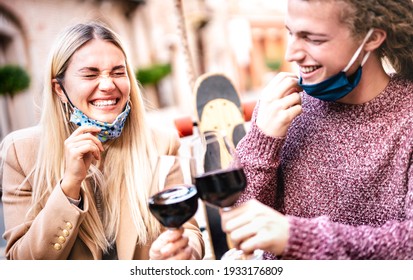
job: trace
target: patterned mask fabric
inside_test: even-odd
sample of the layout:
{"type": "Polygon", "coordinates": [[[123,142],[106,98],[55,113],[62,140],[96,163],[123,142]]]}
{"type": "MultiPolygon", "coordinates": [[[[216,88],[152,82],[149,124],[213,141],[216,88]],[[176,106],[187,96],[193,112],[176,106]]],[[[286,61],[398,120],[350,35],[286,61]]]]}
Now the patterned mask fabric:
{"type": "Polygon", "coordinates": [[[73,111],[71,115],[70,121],[80,126],[92,126],[97,127],[102,129],[96,137],[103,143],[111,139],[118,138],[121,134],[128,115],[129,115],[130,109],[129,100],[124,110],[121,114],[119,114],[113,123],[109,123],[91,119],[88,117],[76,107],[73,107],[73,111]]]}
{"type": "Polygon", "coordinates": [[[97,127],[102,129],[96,137],[103,143],[111,139],[117,138],[121,135],[124,125],[129,114],[131,109],[130,106],[130,101],[128,101],[122,113],[118,115],[113,123],[104,122],[92,119],[87,116],[75,106],[73,104],[70,100],[64,88],[60,79],[57,79],[58,82],[69,103],[73,109],[73,111],[71,114],[70,121],[75,124],[79,126],[92,126],[97,127]]]}

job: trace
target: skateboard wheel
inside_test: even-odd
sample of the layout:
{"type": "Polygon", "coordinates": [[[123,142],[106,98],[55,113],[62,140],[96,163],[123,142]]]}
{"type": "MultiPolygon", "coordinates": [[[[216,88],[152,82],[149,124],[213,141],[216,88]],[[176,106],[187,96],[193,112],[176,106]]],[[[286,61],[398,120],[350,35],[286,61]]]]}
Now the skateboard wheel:
{"type": "Polygon", "coordinates": [[[191,117],[187,116],[179,118],[178,118],[174,120],[174,124],[179,133],[179,137],[183,137],[192,135],[193,133],[194,122],[191,117]]]}
{"type": "Polygon", "coordinates": [[[245,121],[247,121],[247,122],[251,120],[254,109],[256,105],[256,101],[255,100],[251,100],[253,101],[242,102],[242,107],[245,121]]]}

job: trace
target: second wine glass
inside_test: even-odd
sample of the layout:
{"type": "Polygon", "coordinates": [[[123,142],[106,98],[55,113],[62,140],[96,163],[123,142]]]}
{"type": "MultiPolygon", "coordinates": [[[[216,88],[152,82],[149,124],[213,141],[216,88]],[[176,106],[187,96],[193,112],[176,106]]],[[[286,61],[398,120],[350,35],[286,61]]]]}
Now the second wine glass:
{"type": "MultiPolygon", "coordinates": [[[[196,170],[195,183],[199,197],[204,201],[209,204],[222,209],[223,211],[227,211],[234,205],[247,184],[247,180],[242,166],[239,160],[234,146],[228,140],[224,134],[217,132],[209,132],[204,134],[202,141],[203,152],[195,157],[198,161],[196,170]]],[[[246,255],[240,249],[232,248],[221,257],[221,259],[262,259],[262,250],[257,250],[251,254],[246,255]]]]}

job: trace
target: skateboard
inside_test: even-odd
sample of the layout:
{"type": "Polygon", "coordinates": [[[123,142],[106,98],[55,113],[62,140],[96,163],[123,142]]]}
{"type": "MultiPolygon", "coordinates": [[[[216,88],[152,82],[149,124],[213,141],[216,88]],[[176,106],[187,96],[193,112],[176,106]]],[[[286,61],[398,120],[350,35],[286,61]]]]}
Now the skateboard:
{"type": "MultiPolygon", "coordinates": [[[[246,133],[245,123],[250,120],[253,110],[255,106],[255,102],[248,102],[242,103],[239,95],[230,79],[224,75],[219,73],[207,73],[199,77],[195,82],[193,91],[195,99],[195,121],[190,117],[184,117],[174,120],[177,129],[181,137],[194,135],[196,127],[199,135],[207,136],[209,132],[217,132],[224,133],[234,148],[246,133]]],[[[204,203],[207,229],[210,239],[212,255],[216,259],[220,259],[225,252],[229,250],[227,236],[222,230],[219,209],[204,203]]],[[[207,170],[208,160],[208,147],[205,157],[205,167],[207,170]]],[[[223,163],[223,157],[220,162],[223,163]]]]}
{"type": "Polygon", "coordinates": [[[245,123],[251,120],[252,114],[256,104],[256,101],[242,102],[239,95],[230,79],[223,74],[217,73],[207,73],[200,76],[196,81],[194,87],[195,104],[196,104],[195,120],[190,116],[181,117],[174,120],[174,124],[178,131],[180,137],[186,137],[194,134],[195,126],[201,135],[208,131],[224,131],[228,137],[236,146],[241,138],[245,135],[245,123]]]}

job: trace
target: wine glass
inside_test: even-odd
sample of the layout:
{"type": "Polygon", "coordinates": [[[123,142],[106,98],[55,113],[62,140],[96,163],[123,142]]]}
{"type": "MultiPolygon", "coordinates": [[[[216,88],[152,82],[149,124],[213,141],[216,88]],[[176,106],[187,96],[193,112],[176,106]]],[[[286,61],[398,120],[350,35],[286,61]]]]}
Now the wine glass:
{"type": "MultiPolygon", "coordinates": [[[[216,132],[206,132],[202,138],[202,144],[203,151],[200,156],[195,157],[198,162],[196,170],[195,183],[199,197],[208,204],[226,211],[230,209],[235,203],[246,186],[247,182],[243,168],[239,160],[235,149],[232,143],[230,143],[224,133],[216,132]]],[[[246,254],[241,250],[236,248],[232,248],[224,254],[220,259],[262,259],[263,251],[258,249],[251,254],[246,254]]],[[[232,247],[230,243],[228,247],[232,247]]]]}
{"type": "Polygon", "coordinates": [[[148,202],[150,211],[162,225],[170,230],[178,229],[194,215],[198,208],[198,199],[196,187],[192,183],[192,178],[188,173],[191,159],[177,156],[163,155],[158,157],[153,182],[153,188],[159,191],[150,197],[148,202]]]}

